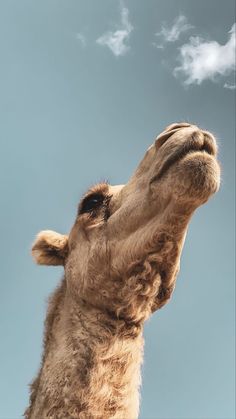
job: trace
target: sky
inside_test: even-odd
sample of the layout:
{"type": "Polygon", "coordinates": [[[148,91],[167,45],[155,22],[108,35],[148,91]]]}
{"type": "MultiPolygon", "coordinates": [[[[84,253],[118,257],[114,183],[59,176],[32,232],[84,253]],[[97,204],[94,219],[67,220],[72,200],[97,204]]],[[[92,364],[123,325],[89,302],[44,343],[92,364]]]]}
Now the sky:
{"type": "Polygon", "coordinates": [[[235,120],[235,16],[234,1],[208,0],[128,0],[121,2],[113,0],[39,0],[0,0],[0,193],[1,205],[0,331],[1,335],[0,356],[0,419],[19,419],[28,403],[28,385],[38,370],[42,347],[42,337],[47,299],[64,273],[61,268],[37,267],[30,257],[30,246],[37,232],[43,229],[51,229],[66,234],[74,221],[78,200],[90,185],[104,179],[113,184],[126,183],[148,147],[165,126],[174,122],[187,120],[213,132],[218,139],[222,176],[221,188],[218,194],[205,205],[197,210],[191,222],[181,260],[181,269],[172,301],[153,316],[145,326],[145,352],[142,376],[140,419],[234,419],[234,331],[235,315],[234,266],[235,162],[234,158],[235,120]]]}

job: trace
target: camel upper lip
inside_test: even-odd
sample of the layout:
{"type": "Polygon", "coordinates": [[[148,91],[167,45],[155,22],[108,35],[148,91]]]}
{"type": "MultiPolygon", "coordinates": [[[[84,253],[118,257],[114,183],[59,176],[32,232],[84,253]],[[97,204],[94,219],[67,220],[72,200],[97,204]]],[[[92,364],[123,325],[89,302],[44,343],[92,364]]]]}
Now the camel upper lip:
{"type": "Polygon", "coordinates": [[[157,173],[151,180],[150,184],[151,183],[158,180],[167,172],[170,167],[184,158],[188,154],[201,151],[206,153],[214,157],[216,154],[216,150],[213,142],[211,141],[204,141],[204,145],[201,145],[197,142],[193,143],[192,141],[187,143],[180,147],[164,161],[157,173]]]}

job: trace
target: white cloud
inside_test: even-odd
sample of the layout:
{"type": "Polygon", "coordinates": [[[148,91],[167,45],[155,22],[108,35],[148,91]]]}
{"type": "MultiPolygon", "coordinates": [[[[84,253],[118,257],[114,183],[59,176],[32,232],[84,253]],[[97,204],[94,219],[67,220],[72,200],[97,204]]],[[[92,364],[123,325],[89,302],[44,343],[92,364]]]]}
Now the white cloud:
{"type": "Polygon", "coordinates": [[[179,59],[182,64],[174,69],[174,76],[182,75],[186,78],[184,82],[186,85],[195,84],[201,84],[203,80],[209,79],[214,80],[216,76],[226,76],[235,70],[235,32],[236,24],[234,24],[229,32],[230,36],[226,44],[222,45],[215,41],[205,41],[199,37],[191,37],[188,43],[181,46],[179,59]]]}
{"type": "Polygon", "coordinates": [[[83,48],[86,46],[86,40],[83,34],[79,33],[77,33],[76,36],[76,38],[80,43],[83,48]]]}
{"type": "Polygon", "coordinates": [[[96,43],[103,46],[107,46],[112,52],[116,56],[120,56],[126,54],[130,48],[125,42],[127,41],[133,28],[129,20],[129,12],[126,7],[122,7],[121,12],[121,27],[115,31],[109,31],[104,34],[96,40],[96,43]]]}
{"type": "Polygon", "coordinates": [[[232,90],[235,90],[236,89],[236,85],[235,84],[225,83],[224,85],[224,89],[225,88],[232,90]]]}
{"type": "Polygon", "coordinates": [[[187,18],[183,15],[180,15],[174,19],[173,26],[169,27],[164,23],[162,24],[161,31],[156,33],[155,35],[159,38],[161,43],[160,44],[154,43],[154,45],[158,48],[164,48],[163,43],[169,42],[173,42],[177,41],[182,33],[188,30],[193,28],[193,26],[187,22],[187,18]]]}

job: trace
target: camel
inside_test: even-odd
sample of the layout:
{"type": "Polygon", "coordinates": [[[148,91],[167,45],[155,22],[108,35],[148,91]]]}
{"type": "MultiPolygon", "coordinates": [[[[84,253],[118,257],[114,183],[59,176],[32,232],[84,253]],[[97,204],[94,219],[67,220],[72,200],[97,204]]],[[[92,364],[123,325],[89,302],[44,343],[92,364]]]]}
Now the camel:
{"type": "Polygon", "coordinates": [[[26,419],[63,419],[67,418],[92,419],[134,419],[138,417],[139,407],[140,372],[143,356],[143,326],[149,316],[168,302],[174,289],[180,264],[180,258],[189,222],[196,208],[203,204],[218,190],[220,182],[220,169],[217,160],[217,144],[212,134],[188,123],[176,123],[166,128],[148,149],[133,175],[126,185],[111,186],[107,182],[92,186],[81,200],[75,222],[68,236],[51,231],[40,231],[32,248],[33,257],[39,265],[64,265],[64,277],[50,299],[45,323],[44,350],[39,373],[31,385],[30,403],[25,413],[26,419]]]}

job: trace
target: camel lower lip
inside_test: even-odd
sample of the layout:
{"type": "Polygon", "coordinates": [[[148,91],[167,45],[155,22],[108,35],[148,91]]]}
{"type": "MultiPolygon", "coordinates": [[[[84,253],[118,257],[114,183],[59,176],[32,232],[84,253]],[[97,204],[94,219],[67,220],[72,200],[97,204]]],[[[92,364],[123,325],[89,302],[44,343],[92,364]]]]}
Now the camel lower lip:
{"type": "Polygon", "coordinates": [[[211,156],[213,155],[212,151],[207,147],[201,147],[203,148],[196,147],[195,148],[191,148],[189,149],[183,148],[174,153],[165,161],[163,165],[159,171],[151,180],[150,184],[161,179],[164,175],[172,166],[180,161],[185,157],[190,154],[192,154],[198,152],[206,153],[211,156]]]}

